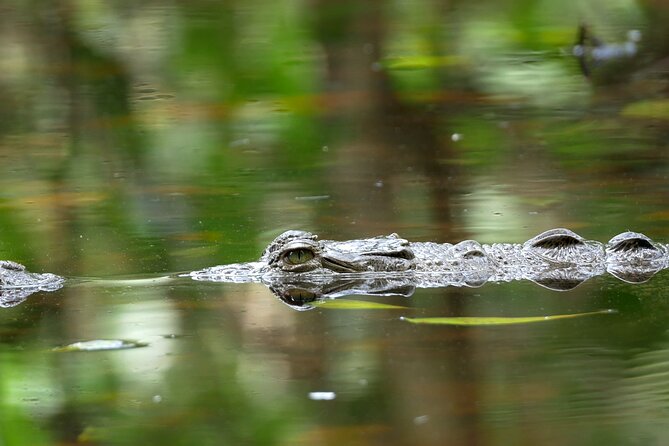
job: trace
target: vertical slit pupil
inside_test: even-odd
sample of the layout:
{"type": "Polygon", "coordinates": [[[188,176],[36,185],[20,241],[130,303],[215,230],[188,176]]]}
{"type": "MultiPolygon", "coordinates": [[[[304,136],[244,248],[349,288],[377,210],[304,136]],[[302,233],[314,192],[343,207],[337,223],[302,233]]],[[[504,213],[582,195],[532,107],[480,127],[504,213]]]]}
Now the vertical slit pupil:
{"type": "Polygon", "coordinates": [[[287,253],[286,258],[289,263],[294,264],[301,264],[306,262],[312,259],[315,255],[310,250],[304,249],[295,249],[287,253]]]}

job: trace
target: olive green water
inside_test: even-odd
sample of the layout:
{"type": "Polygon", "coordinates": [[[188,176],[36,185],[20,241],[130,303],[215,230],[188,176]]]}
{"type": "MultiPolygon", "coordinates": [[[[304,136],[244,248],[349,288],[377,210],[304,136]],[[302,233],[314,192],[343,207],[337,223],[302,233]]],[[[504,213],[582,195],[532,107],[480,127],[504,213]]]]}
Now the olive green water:
{"type": "MultiPolygon", "coordinates": [[[[588,238],[604,241],[628,228],[669,243],[669,107],[667,73],[669,8],[660,2],[454,1],[117,2],[4,0],[0,10],[0,257],[69,277],[144,277],[257,258],[266,244],[285,229],[306,229],[331,239],[359,238],[395,232],[411,240],[521,242],[551,227],[568,227],[588,238]],[[582,21],[606,43],[624,42],[629,29],[642,31],[636,55],[589,66],[591,78],[586,80],[571,49],[582,21]]],[[[101,282],[33,295],[19,305],[0,309],[0,445],[122,444],[199,445],[657,445],[669,443],[669,273],[663,271],[646,284],[630,285],[608,277],[596,278],[568,292],[554,292],[530,283],[490,284],[481,287],[417,290],[412,297],[350,297],[409,309],[293,311],[262,285],[180,282],[142,286],[120,286],[101,282]],[[518,317],[583,313],[605,309],[614,313],[534,323],[478,327],[412,325],[399,317],[518,317]],[[75,342],[123,338],[148,344],[136,349],[78,352],[53,350],[75,342]]]]}

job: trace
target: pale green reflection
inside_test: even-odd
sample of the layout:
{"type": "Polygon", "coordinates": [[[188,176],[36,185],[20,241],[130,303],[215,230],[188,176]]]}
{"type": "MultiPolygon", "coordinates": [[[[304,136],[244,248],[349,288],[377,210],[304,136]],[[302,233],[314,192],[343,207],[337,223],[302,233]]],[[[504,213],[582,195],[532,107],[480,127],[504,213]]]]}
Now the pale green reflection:
{"type": "Polygon", "coordinates": [[[0,33],[0,258],[18,261],[32,270],[97,280],[53,293],[32,295],[22,304],[0,310],[0,441],[8,445],[108,444],[287,445],[380,444],[384,445],[666,443],[666,276],[635,287],[601,277],[560,295],[522,282],[476,288],[420,290],[409,297],[370,297],[365,304],[333,302],[309,312],[297,312],[279,302],[264,287],[220,284],[109,282],[137,274],[152,277],[254,259],[276,235],[287,229],[307,229],[330,239],[351,239],[396,232],[411,240],[450,242],[472,238],[482,242],[519,241],[552,227],[569,227],[593,240],[633,228],[668,243],[666,199],[667,147],[666,68],[669,14],[661,2],[454,1],[340,2],[259,1],[131,2],[20,0],[1,2],[0,33]],[[582,22],[603,42],[622,42],[630,29],[641,32],[640,57],[594,66],[587,80],[571,50],[582,22]],[[415,317],[453,317],[586,314],[604,308],[617,309],[618,314],[498,328],[419,326],[400,321],[398,310],[415,317]],[[52,352],[53,348],[94,340],[135,340],[149,345],[142,348],[83,352],[52,352]]]}

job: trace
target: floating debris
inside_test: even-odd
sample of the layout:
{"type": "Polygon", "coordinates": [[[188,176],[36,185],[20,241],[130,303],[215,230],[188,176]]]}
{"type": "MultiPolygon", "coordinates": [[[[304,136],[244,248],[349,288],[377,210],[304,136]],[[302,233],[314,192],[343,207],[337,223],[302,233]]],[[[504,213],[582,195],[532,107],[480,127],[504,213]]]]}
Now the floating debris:
{"type": "Polygon", "coordinates": [[[427,415],[422,415],[414,418],[413,421],[414,425],[421,425],[425,424],[429,422],[429,416],[427,415]]]}
{"type": "Polygon", "coordinates": [[[313,196],[301,196],[295,197],[295,200],[302,201],[313,201],[326,200],[330,199],[330,195],[315,195],[313,196]]]}
{"type": "Polygon", "coordinates": [[[319,401],[328,401],[333,400],[337,397],[335,392],[323,391],[318,391],[316,392],[309,392],[308,396],[310,400],[319,401]]]}
{"type": "Polygon", "coordinates": [[[128,349],[144,347],[148,346],[148,343],[132,340],[101,339],[101,340],[80,341],[64,346],[55,348],[51,351],[60,352],[80,352],[103,351],[128,349]]]}
{"type": "Polygon", "coordinates": [[[181,334],[165,334],[160,336],[165,339],[180,339],[185,338],[190,336],[191,335],[181,334]]]}

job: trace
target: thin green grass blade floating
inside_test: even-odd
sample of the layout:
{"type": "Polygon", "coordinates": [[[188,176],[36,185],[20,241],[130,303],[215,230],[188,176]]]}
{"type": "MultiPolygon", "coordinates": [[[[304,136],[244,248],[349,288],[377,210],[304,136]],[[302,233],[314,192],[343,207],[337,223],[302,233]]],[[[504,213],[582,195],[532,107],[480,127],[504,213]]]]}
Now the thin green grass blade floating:
{"type": "Polygon", "coordinates": [[[337,299],[335,300],[331,299],[329,300],[317,301],[309,303],[312,305],[319,308],[349,310],[368,310],[391,309],[407,309],[407,307],[400,306],[367,301],[343,299],[337,299]]]}
{"type": "Polygon", "coordinates": [[[51,349],[55,352],[85,352],[104,351],[130,349],[148,346],[148,343],[131,340],[101,339],[103,340],[94,340],[77,342],[64,346],[51,349]]]}
{"type": "Polygon", "coordinates": [[[467,62],[465,58],[457,56],[444,56],[438,57],[423,55],[417,55],[419,56],[404,57],[386,60],[384,64],[388,68],[392,70],[417,70],[441,67],[454,66],[462,65],[467,62]]]}
{"type": "Polygon", "coordinates": [[[530,317],[439,317],[411,318],[403,317],[399,319],[415,324],[445,325],[468,326],[488,326],[515,325],[551,321],[596,315],[609,314],[614,314],[618,311],[610,309],[607,309],[598,311],[581,313],[554,315],[530,317]]]}

